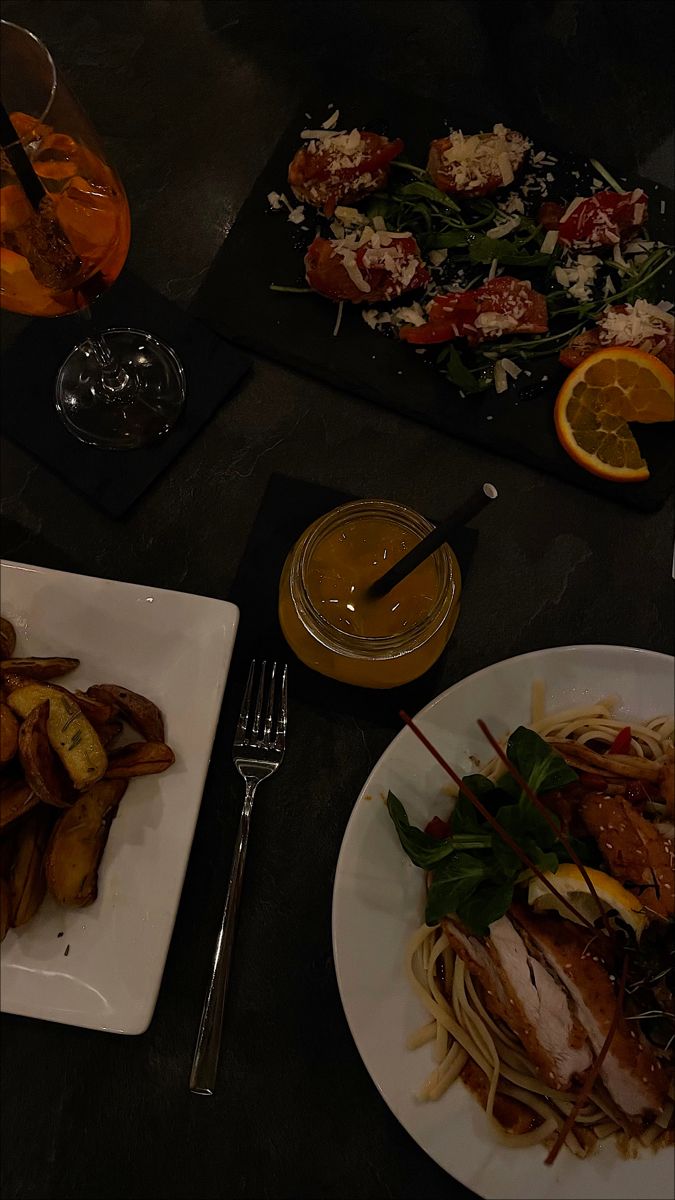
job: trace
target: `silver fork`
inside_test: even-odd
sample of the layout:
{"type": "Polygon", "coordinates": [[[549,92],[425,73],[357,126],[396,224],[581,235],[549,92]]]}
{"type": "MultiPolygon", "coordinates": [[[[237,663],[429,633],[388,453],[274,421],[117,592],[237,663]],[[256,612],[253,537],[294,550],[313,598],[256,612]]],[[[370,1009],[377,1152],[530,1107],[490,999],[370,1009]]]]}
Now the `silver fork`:
{"type": "Polygon", "coordinates": [[[190,1090],[195,1094],[212,1095],[215,1087],[220,1047],[225,997],[229,978],[237,915],[241,893],[253,802],[258,784],[274,773],[283,761],[287,727],[287,666],[280,667],[281,681],[277,690],[277,662],[272,663],[267,684],[265,680],[267,663],[263,661],[254,712],[251,718],[256,662],[252,660],[233,746],[234,764],[245,781],[246,789],[222,919],[215,950],[210,981],[203,1008],[190,1077],[190,1090]]]}

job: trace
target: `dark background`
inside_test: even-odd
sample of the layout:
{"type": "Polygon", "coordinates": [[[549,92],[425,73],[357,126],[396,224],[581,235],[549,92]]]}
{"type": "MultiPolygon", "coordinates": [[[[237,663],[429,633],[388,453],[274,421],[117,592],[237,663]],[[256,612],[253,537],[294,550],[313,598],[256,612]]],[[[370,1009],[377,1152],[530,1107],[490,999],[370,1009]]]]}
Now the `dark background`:
{"type": "MultiPolygon", "coordinates": [[[[310,1198],[458,1197],[466,1194],[418,1149],[381,1101],[353,1046],[339,1003],[331,959],[330,896],[339,844],[354,798],[392,733],[387,724],[292,697],[291,738],[286,764],[258,799],[225,1030],[220,1085],[215,1099],[190,1097],[186,1084],[242,792],[223,744],[215,752],[155,1020],[146,1036],[126,1039],[11,1017],[2,1018],[2,1153],[5,1197],[310,1198]]],[[[672,183],[672,6],[660,3],[329,3],[6,0],[2,14],[43,36],[102,135],[128,189],[135,229],[130,264],[144,278],[181,306],[189,303],[248,191],[304,92],[348,70],[450,103],[468,88],[540,140],[599,157],[612,167],[672,183]]],[[[451,508],[477,479],[493,479],[502,496],[483,524],[456,632],[442,672],[441,687],[503,657],[552,644],[609,641],[671,651],[673,500],[658,515],[640,515],[458,442],[261,360],[235,396],[123,522],[110,520],[10,443],[2,449],[3,554],[6,558],[225,597],[228,593],[271,471],[280,471],[359,494],[392,498],[434,515],[451,508]]],[[[3,335],[11,341],[21,322],[6,316],[3,335]]]]}

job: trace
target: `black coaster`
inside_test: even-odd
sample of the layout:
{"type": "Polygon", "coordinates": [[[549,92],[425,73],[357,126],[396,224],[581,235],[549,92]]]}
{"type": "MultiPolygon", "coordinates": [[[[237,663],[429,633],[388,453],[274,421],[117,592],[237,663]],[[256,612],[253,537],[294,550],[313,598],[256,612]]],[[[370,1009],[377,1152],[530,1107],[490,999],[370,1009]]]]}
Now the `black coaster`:
{"type": "MultiPolygon", "coordinates": [[[[236,707],[239,703],[251,658],[288,661],[294,699],[328,711],[347,712],[359,719],[375,720],[395,728],[400,726],[399,709],[415,713],[439,692],[442,658],[424,676],[408,685],[389,690],[365,689],[333,681],[309,669],[296,658],[282,636],[277,611],[279,581],[286,556],[298,538],[311,522],[338,505],[357,498],[342,492],[281,475],[272,475],[254,523],[229,599],[239,606],[241,615],[233,666],[228,682],[228,693],[236,707]]],[[[468,572],[478,536],[477,530],[466,528],[452,542],[464,580],[468,572]]]]}
{"type": "Polygon", "coordinates": [[[176,353],[185,370],[187,386],[184,412],[173,430],[154,445],[133,450],[99,450],[80,443],[63,426],[54,408],[54,386],[58,370],[71,348],[86,337],[83,322],[77,316],[34,320],[2,357],[3,432],[113,517],[121,517],[201,429],[249,369],[249,359],[131,274],[124,274],[107,294],[95,303],[94,315],[97,329],[108,327],[134,327],[149,332],[168,344],[176,353]]]}
{"type": "MultiPolygon", "coordinates": [[[[501,396],[493,390],[465,397],[431,364],[432,355],[418,356],[400,339],[375,334],[364,322],[358,306],[346,304],[338,336],[333,336],[337,307],[315,293],[295,295],[270,290],[270,284],[304,286],[303,253],[317,230],[317,220],[307,205],[302,226],[289,224],[285,210],[270,211],[267,195],[275,190],[291,196],[287,182],[288,165],[299,144],[299,133],[310,116],[315,124],[327,115],[326,100],[334,101],[347,128],[356,125],[404,138],[407,159],[423,162],[430,138],[443,134],[448,122],[467,131],[490,128],[495,120],[510,122],[507,113],[490,111],[488,101],[471,95],[444,106],[390,89],[347,84],[325,91],[320,105],[309,99],[299,109],[253,187],[193,303],[192,311],[229,340],[438,430],[546,472],[593,493],[643,511],[658,510],[672,490],[674,425],[634,425],[633,430],[652,474],[647,481],[630,485],[606,482],[577,466],[558,443],[553,420],[553,401],[566,374],[555,356],[528,363],[532,376],[524,375],[501,396]]],[[[636,178],[629,185],[645,187],[650,199],[650,234],[666,242],[672,241],[673,191],[656,183],[636,178]]],[[[589,171],[588,160],[557,154],[556,173],[589,171]]],[[[662,295],[672,287],[672,275],[661,280],[662,295]]]]}

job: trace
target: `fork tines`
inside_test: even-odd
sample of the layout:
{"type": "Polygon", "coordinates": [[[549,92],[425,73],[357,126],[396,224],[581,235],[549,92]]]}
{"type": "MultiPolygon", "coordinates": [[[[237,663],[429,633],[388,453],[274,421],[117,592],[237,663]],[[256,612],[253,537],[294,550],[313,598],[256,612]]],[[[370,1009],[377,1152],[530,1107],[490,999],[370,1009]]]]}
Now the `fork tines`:
{"type": "Polygon", "coordinates": [[[284,752],[287,723],[287,664],[278,666],[276,661],[271,663],[269,670],[266,660],[262,661],[254,709],[252,705],[256,672],[256,660],[252,660],[234,740],[235,746],[284,752]]]}

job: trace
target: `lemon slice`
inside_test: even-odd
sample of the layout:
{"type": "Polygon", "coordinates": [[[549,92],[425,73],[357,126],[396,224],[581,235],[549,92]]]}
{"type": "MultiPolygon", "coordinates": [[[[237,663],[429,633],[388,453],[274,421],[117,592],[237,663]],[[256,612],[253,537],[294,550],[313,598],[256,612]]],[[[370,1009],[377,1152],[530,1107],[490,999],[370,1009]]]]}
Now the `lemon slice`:
{"type": "MultiPolygon", "coordinates": [[[[638,898],[611,876],[599,870],[587,868],[587,873],[606,912],[614,912],[621,921],[633,929],[638,941],[647,922],[647,916],[638,898]]],[[[580,870],[573,864],[561,864],[555,872],[544,872],[544,878],[550,880],[559,892],[592,924],[599,918],[598,906],[580,870]]],[[[535,876],[529,884],[528,903],[537,911],[557,911],[562,917],[575,923],[581,924],[539,878],[535,876]]]]}

